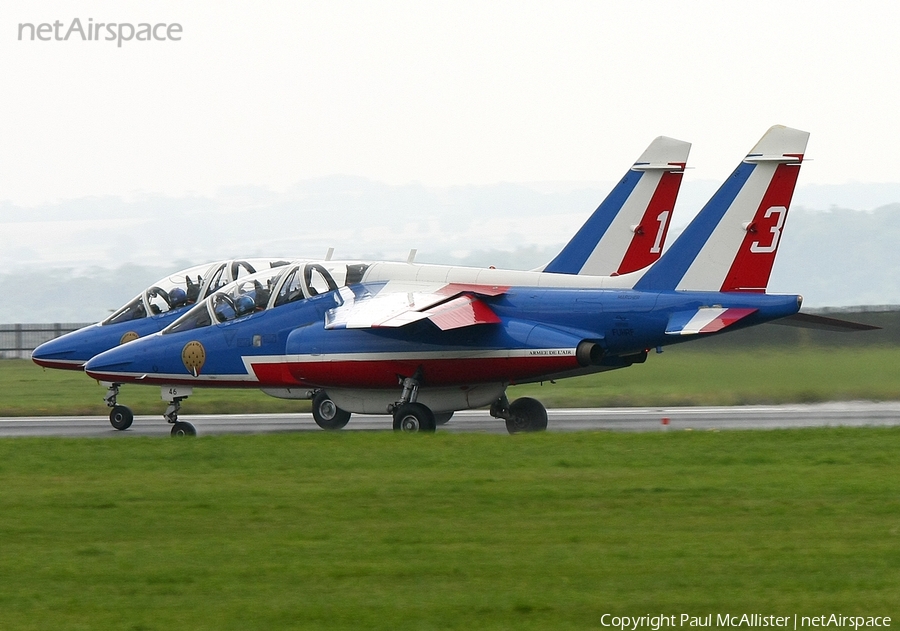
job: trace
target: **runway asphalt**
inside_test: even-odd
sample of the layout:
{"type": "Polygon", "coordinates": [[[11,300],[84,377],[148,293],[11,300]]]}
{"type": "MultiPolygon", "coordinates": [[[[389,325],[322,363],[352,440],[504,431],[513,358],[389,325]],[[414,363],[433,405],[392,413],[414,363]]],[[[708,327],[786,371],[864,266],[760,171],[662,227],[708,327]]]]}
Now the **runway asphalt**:
{"type": "MultiPolygon", "coordinates": [[[[855,401],[772,406],[580,409],[552,409],[548,411],[549,419],[548,431],[627,431],[646,432],[698,430],[749,430],[836,426],[900,426],[900,402],[861,402],[855,401]]],[[[89,437],[168,436],[171,427],[160,416],[137,416],[130,430],[118,431],[111,427],[106,416],[39,417],[0,418],[0,437],[48,436],[89,437]]],[[[309,413],[302,414],[222,415],[183,415],[178,418],[193,424],[199,435],[320,431],[309,413]]],[[[490,417],[486,410],[470,410],[456,413],[448,424],[439,427],[437,432],[455,432],[506,433],[504,422],[490,417]]],[[[391,420],[388,416],[354,415],[345,430],[391,431],[391,420]]]]}

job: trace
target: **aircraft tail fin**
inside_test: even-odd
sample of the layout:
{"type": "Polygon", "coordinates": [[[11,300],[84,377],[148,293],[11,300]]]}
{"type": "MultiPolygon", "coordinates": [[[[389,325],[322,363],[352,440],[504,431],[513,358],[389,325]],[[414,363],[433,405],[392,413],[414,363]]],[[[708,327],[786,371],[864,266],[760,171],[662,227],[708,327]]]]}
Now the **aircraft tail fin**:
{"type": "Polygon", "coordinates": [[[690,143],[666,137],[658,137],[649,146],[566,246],[542,271],[553,273],[591,275],[603,276],[623,274],[644,268],[658,259],[661,254],[690,149],[690,143]]]}
{"type": "Polygon", "coordinates": [[[810,133],[782,126],[774,126],[767,131],[666,253],[634,285],[635,289],[650,290],[681,290],[765,293],[810,133]]]}

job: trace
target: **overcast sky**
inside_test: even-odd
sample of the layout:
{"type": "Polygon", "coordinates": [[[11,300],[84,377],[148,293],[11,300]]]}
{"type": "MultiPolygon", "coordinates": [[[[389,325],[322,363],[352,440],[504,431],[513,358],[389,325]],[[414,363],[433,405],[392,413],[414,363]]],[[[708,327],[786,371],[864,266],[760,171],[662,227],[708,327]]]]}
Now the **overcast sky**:
{"type": "Polygon", "coordinates": [[[800,184],[900,181],[894,148],[900,146],[898,61],[900,57],[900,3],[886,2],[516,2],[104,2],[62,2],[5,2],[0,10],[0,200],[29,205],[84,196],[213,193],[224,186],[257,185],[280,192],[298,181],[331,174],[359,175],[392,185],[418,182],[433,186],[506,182],[591,182],[616,180],[654,136],[666,135],[693,142],[688,180],[721,180],[771,124],[786,124],[812,133],[800,184]],[[76,17],[83,23],[180,24],[180,41],[83,41],[76,32],[67,41],[18,39],[19,25],[61,22],[63,33],[76,17]]]}

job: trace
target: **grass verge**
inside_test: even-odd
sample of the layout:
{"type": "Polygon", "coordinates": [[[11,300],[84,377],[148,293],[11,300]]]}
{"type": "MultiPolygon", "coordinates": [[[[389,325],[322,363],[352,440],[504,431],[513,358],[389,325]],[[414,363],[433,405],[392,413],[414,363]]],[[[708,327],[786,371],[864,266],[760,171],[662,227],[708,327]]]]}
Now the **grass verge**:
{"type": "Polygon", "coordinates": [[[794,431],[701,433],[398,436],[390,433],[360,433],[206,437],[196,440],[121,440],[16,439],[0,441],[0,626],[5,629],[548,629],[597,629],[602,614],[710,613],[898,615],[900,607],[900,469],[895,458],[900,444],[899,429],[819,429],[794,431]]]}

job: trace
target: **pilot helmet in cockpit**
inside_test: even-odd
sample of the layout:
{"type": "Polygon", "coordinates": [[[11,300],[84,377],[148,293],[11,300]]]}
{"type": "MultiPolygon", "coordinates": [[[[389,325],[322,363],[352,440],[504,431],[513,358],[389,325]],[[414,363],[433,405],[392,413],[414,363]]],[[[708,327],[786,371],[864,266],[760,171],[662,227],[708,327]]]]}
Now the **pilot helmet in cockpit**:
{"type": "Polygon", "coordinates": [[[169,301],[171,310],[184,306],[187,302],[188,299],[186,291],[178,286],[169,291],[169,301]]]}

